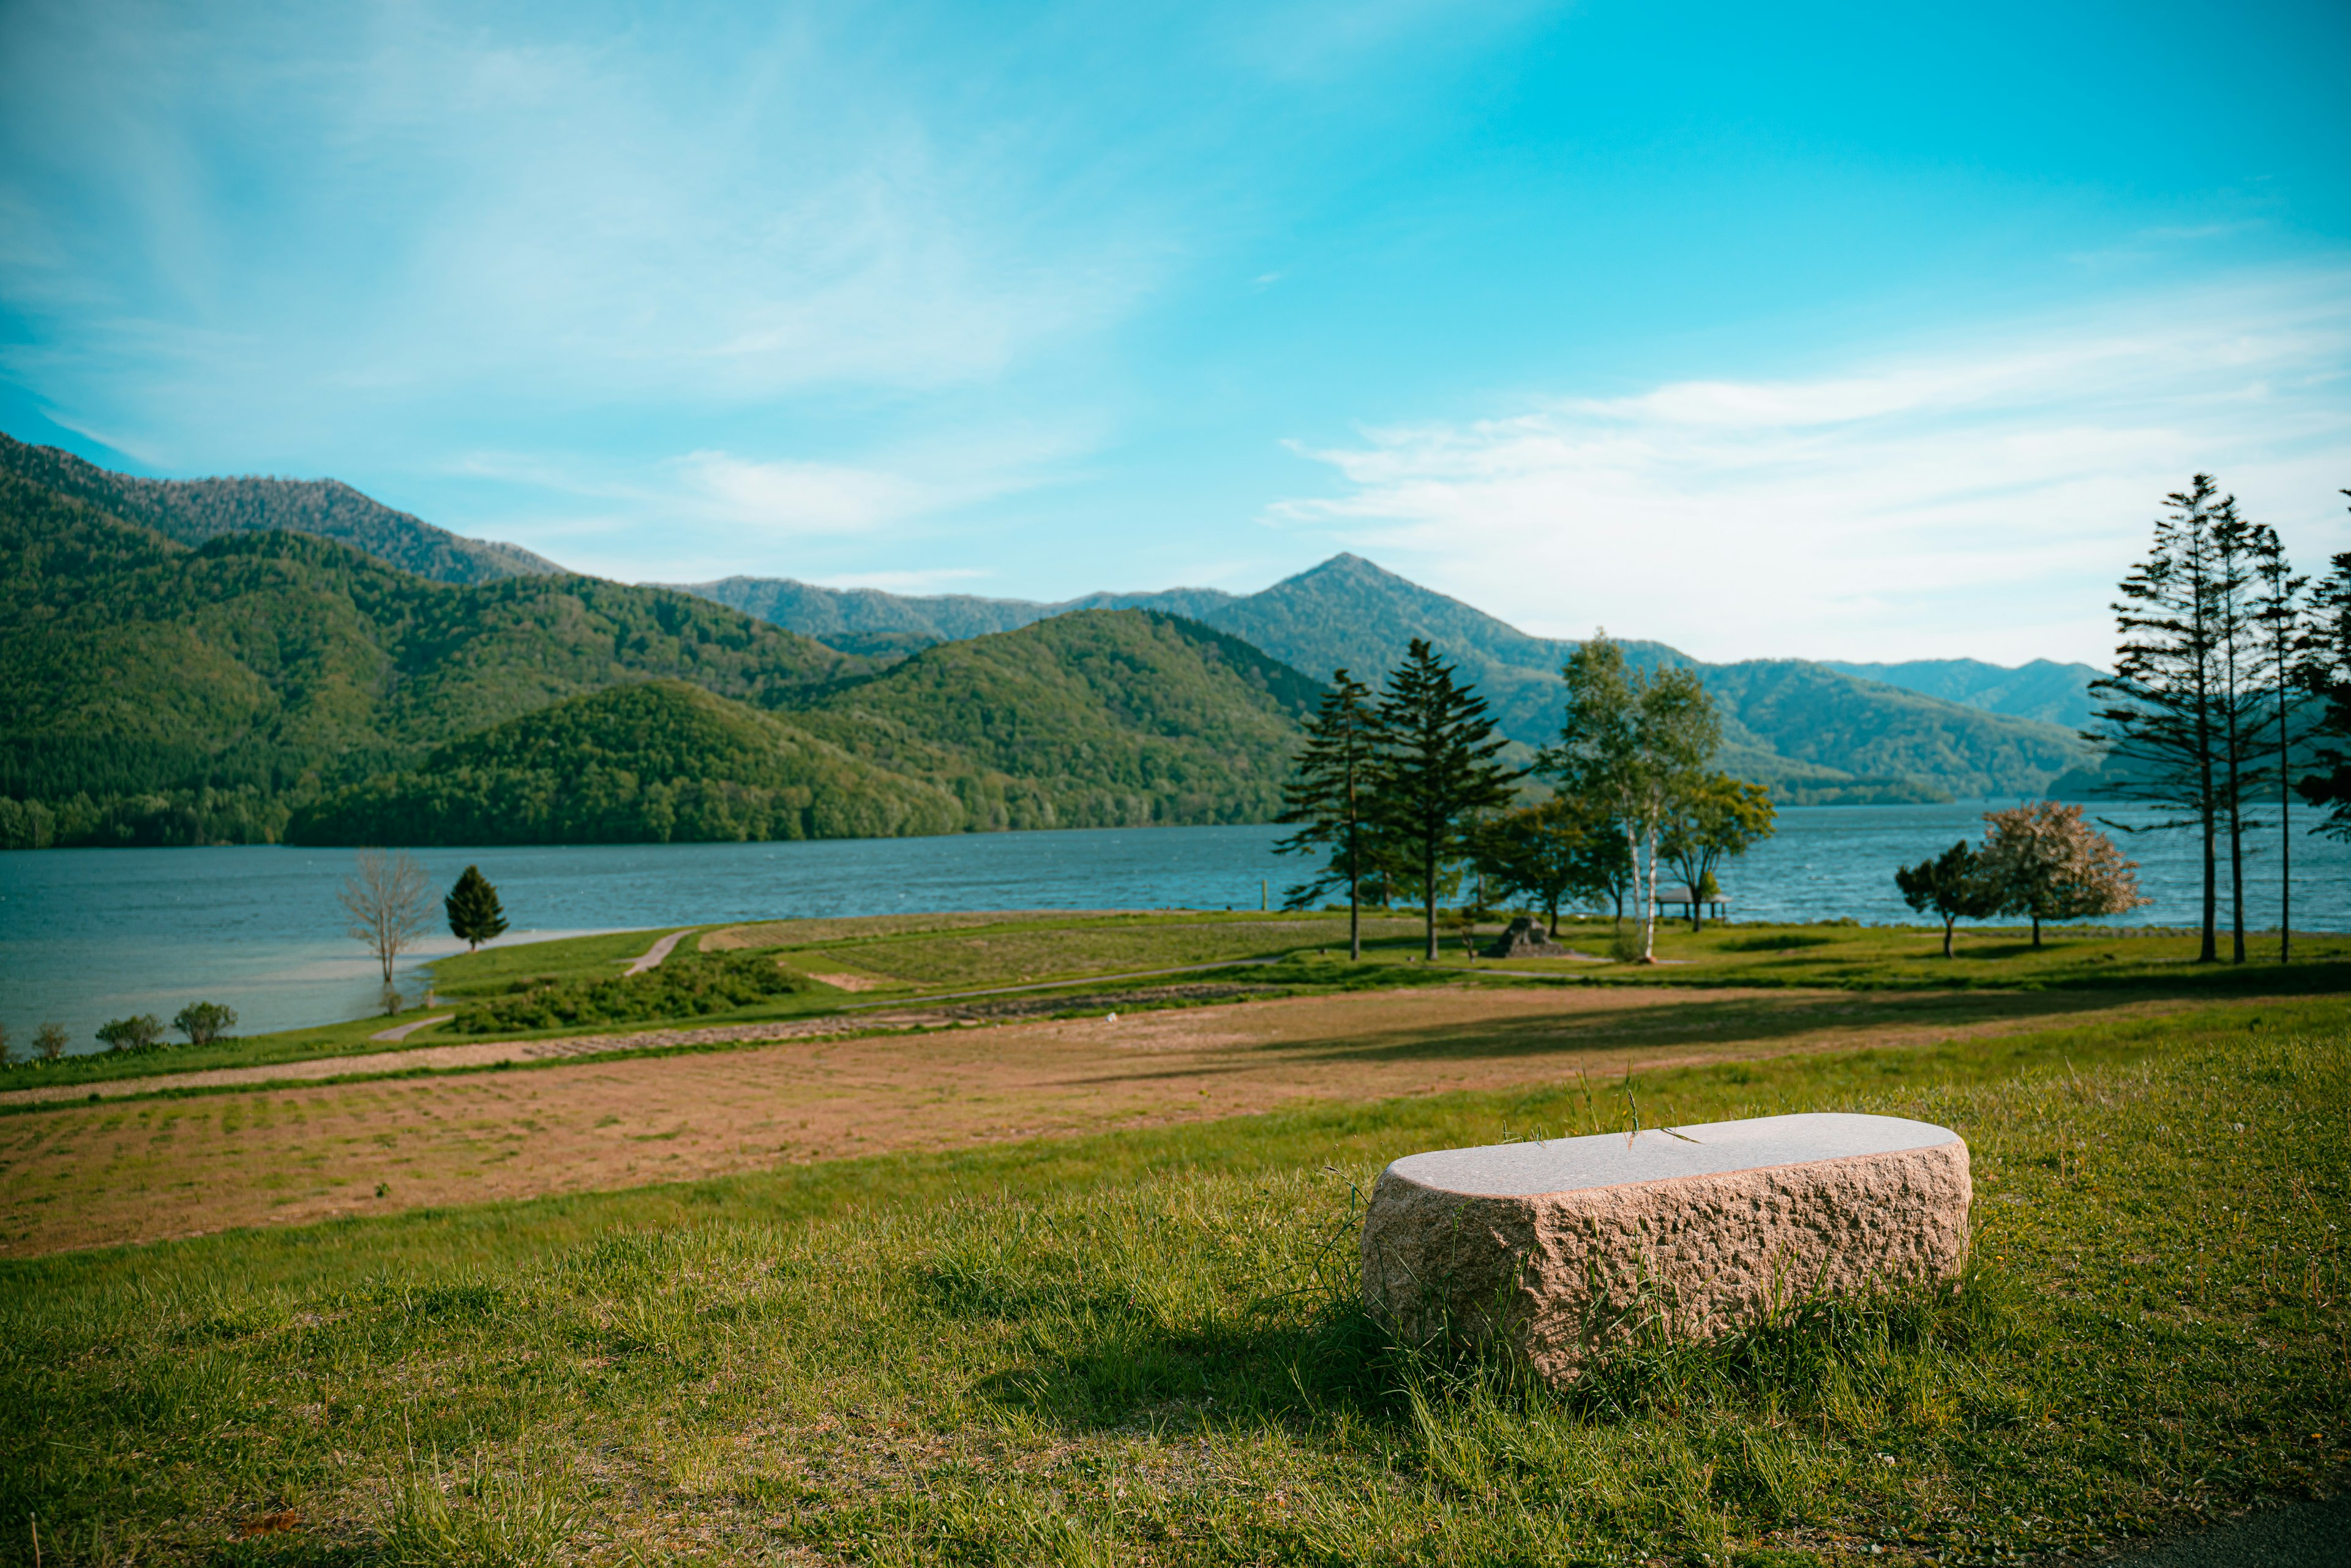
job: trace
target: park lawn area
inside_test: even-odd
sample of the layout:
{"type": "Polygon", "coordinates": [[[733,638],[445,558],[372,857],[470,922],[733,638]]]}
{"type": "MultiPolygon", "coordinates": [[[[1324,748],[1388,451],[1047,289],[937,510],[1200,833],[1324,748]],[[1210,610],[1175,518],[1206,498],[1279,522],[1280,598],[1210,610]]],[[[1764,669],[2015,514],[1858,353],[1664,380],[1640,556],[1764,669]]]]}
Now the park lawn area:
{"type": "Polygon", "coordinates": [[[1110,1136],[821,1165],[664,1187],[451,1209],[0,1264],[0,1518],[38,1520],[47,1561],[462,1563],[697,1562],[1537,1563],[1659,1559],[1785,1567],[1874,1552],[1887,1563],[1989,1562],[2093,1547],[2272,1499],[2326,1493],[2350,1465],[2351,1006],[2321,997],[1930,1046],[1730,1061],[1613,1080],[1293,1110],[1110,1136]],[[1969,1138],[1977,1182],[1975,1260],[1959,1290],[1802,1308],[1717,1345],[1648,1344],[1615,1356],[1566,1395],[1531,1386],[1507,1362],[1393,1344],[1353,1304],[1358,1198],[1384,1161],[1416,1148],[1625,1128],[1635,1109],[1647,1125],[1833,1107],[1922,1117],[1969,1138]]]}
{"type": "MultiPolygon", "coordinates": [[[[498,1029],[497,1038],[521,1040],[782,1021],[988,987],[1072,981],[1071,1008],[1087,1005],[1087,977],[1287,956],[1281,965],[1228,975],[1296,995],[1426,981],[1420,922],[1397,912],[1366,911],[1364,965],[1344,961],[1345,915],[1328,911],[1276,914],[1045,912],[879,916],[692,927],[686,943],[709,952],[763,951],[820,986],[721,1012],[577,1026],[498,1029]]],[[[2194,936],[2046,928],[2038,951],[2021,929],[1963,929],[1954,960],[1940,957],[1940,929],[1840,924],[1660,925],[1656,967],[1573,959],[1468,962],[1449,925],[1437,967],[1496,983],[1871,989],[2077,989],[2160,996],[2325,991],[2351,987],[2351,935],[2297,933],[2295,963],[2276,964],[2274,936],[2256,939],[2248,964],[2196,965],[2194,936]]],[[[81,1056],[0,1072],[0,1089],[94,1082],[217,1068],[259,1066],[476,1040],[448,1026],[420,1028],[392,1048],[370,1039],[377,1031],[451,1010],[443,1006],[388,1017],[148,1052],[81,1056]]],[[[462,954],[434,965],[435,987],[448,1002],[480,999],[533,982],[609,978],[666,931],[601,934],[462,954]]],[[[1562,924],[1561,941],[1582,953],[1606,954],[1614,923],[1585,916],[1562,924]]],[[[1186,1006],[1174,997],[1142,1006],[1186,1006]]]]}

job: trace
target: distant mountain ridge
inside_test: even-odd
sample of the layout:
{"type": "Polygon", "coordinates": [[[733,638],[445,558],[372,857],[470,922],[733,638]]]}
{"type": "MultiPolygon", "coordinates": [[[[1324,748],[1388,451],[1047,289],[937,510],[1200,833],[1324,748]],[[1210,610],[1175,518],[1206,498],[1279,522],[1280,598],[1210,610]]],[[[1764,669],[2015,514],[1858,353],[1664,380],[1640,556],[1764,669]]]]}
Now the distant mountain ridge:
{"type": "MultiPolygon", "coordinates": [[[[1416,637],[1428,640],[1487,695],[1502,733],[1532,747],[1556,737],[1562,701],[1559,673],[1573,643],[1533,636],[1461,601],[1426,589],[1353,554],[1343,554],[1252,595],[1187,587],[1151,593],[1099,593],[1055,603],[959,596],[908,597],[870,590],[831,590],[786,580],[738,578],[682,587],[851,652],[885,656],[983,629],[1029,623],[1093,607],[1139,608],[1179,614],[1232,634],[1318,679],[1341,667],[1374,681],[1416,637]]],[[[1786,803],[1873,803],[2033,793],[2085,759],[2085,751],[2069,727],[1799,660],[1762,660],[1708,666],[1663,643],[1628,640],[1622,644],[1638,666],[1684,665],[1698,670],[1725,709],[1725,768],[1771,786],[1786,803]]]]}
{"type": "Polygon", "coordinates": [[[0,434],[0,470],[193,547],[231,532],[284,531],[310,535],[351,546],[389,565],[440,583],[479,584],[513,577],[564,574],[566,570],[518,546],[463,537],[389,507],[339,481],[237,477],[165,481],[135,477],[108,471],[58,448],[32,445],[0,434]]]}
{"type": "Polygon", "coordinates": [[[2039,659],[2013,668],[1965,658],[1884,664],[1819,661],[1825,668],[1988,711],[2031,718],[2076,731],[2089,727],[2096,709],[2088,689],[2089,683],[2105,674],[2093,666],[2039,659]]]}

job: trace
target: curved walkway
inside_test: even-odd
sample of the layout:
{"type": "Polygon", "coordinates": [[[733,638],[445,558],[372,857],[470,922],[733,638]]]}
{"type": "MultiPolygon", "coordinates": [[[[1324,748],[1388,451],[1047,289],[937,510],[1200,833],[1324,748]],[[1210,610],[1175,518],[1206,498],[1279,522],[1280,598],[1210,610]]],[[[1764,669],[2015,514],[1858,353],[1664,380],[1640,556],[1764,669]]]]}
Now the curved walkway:
{"type": "Polygon", "coordinates": [[[660,966],[670,955],[681,940],[699,928],[689,928],[672,933],[657,940],[648,951],[632,961],[623,972],[623,977],[632,977],[646,972],[660,966]]]}

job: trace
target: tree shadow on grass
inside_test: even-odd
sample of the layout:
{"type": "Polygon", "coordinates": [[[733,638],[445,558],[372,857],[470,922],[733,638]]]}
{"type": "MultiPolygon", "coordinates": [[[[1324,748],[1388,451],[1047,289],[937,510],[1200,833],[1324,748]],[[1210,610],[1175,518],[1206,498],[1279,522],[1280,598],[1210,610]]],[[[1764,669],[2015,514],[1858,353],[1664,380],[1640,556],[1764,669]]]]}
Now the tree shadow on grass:
{"type": "Polygon", "coordinates": [[[1907,1032],[1991,1028],[2028,1029],[2063,1025],[2129,1001],[2183,1000],[2178,992],[2149,988],[2128,996],[2059,991],[1865,995],[1848,992],[1687,1000],[1589,1012],[1491,1018],[1369,1031],[1346,1040],[1263,1045],[1251,1054],[1352,1062],[1475,1061],[1593,1053],[1664,1052],[1729,1056],[1747,1046],[1781,1047],[1812,1035],[1825,1035],[1823,1045],[1849,1047],[1871,1043],[1851,1037],[1874,1027],[1907,1032]]]}

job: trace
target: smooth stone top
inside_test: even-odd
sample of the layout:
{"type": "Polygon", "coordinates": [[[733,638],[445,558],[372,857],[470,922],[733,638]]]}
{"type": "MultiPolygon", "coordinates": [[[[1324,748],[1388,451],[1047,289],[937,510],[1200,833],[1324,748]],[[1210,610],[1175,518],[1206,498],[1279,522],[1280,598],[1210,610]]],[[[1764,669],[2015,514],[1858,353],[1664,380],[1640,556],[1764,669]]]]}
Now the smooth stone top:
{"type": "Polygon", "coordinates": [[[1907,1119],[1855,1113],[1818,1113],[1708,1124],[1628,1134],[1612,1134],[1422,1153],[1397,1159],[1386,1170],[1421,1187],[1467,1196],[1519,1197],[1714,1175],[1938,1146],[1960,1141],[1950,1129],[1907,1119]]]}

